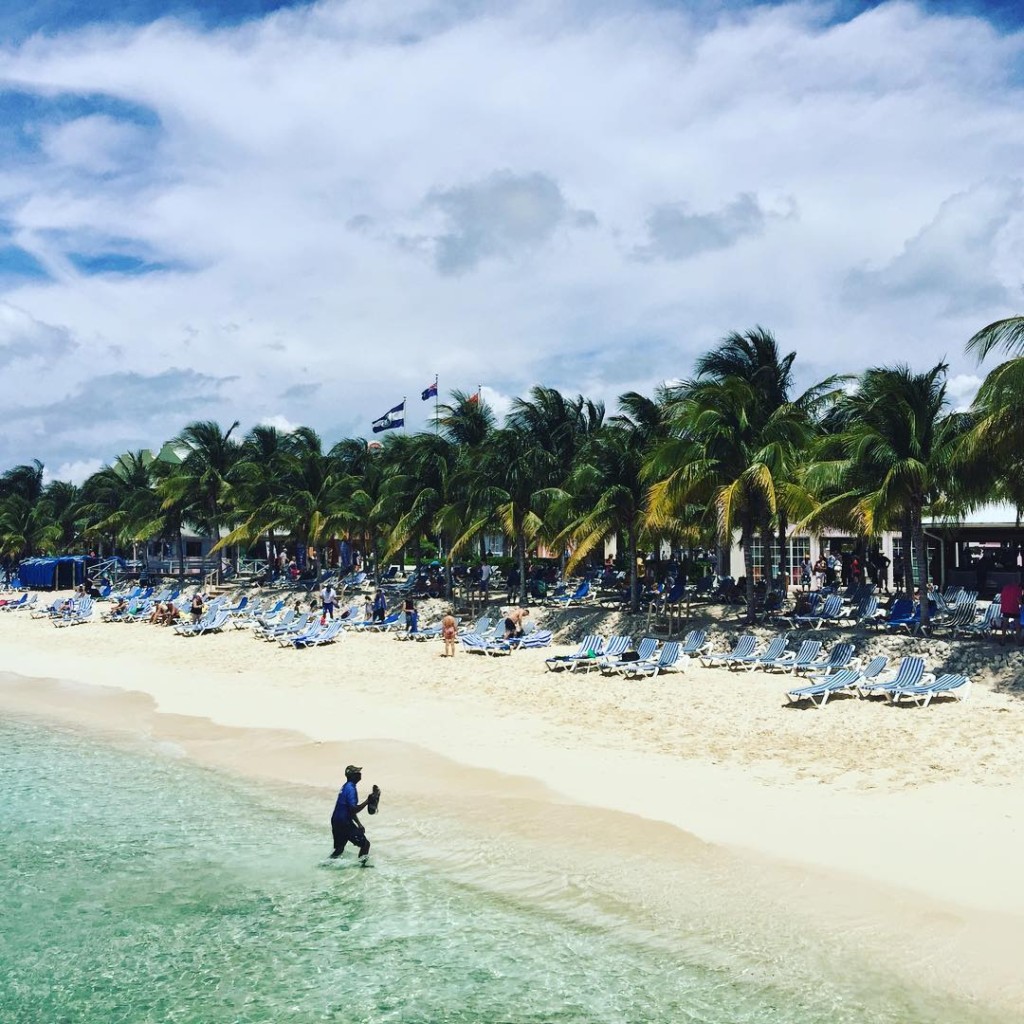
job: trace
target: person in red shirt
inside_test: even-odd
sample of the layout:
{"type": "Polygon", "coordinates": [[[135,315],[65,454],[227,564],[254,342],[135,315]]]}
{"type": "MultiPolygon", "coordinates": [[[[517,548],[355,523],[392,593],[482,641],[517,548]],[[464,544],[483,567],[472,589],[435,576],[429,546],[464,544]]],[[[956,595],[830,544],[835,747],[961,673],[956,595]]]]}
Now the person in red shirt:
{"type": "Polygon", "coordinates": [[[1002,635],[999,641],[1000,645],[1004,644],[1010,625],[1014,627],[1014,634],[1018,644],[1020,643],[1021,630],[1020,617],[1022,597],[1022,587],[1019,579],[1007,584],[1002,588],[1000,596],[1002,623],[1002,635]]]}

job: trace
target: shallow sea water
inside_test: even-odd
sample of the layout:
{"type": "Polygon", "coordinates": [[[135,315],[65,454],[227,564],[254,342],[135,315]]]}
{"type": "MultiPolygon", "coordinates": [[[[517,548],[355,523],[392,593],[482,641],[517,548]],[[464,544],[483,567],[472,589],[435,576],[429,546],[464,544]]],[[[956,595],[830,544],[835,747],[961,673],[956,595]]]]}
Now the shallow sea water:
{"type": "Polygon", "coordinates": [[[709,936],[656,934],[596,904],[587,892],[546,879],[539,864],[536,889],[487,884],[488,871],[439,871],[431,829],[407,828],[401,842],[377,844],[371,869],[325,861],[327,830],[282,794],[208,770],[161,750],[129,750],[33,724],[0,720],[0,1021],[4,1024],[46,1024],[175,1022],[179,1024],[252,1024],[324,1022],[536,1022],[764,1024],[913,1024],[996,1020],[893,985],[880,989],[877,979],[819,979],[817,984],[788,984],[748,970],[751,950],[711,948],[709,936]]]}

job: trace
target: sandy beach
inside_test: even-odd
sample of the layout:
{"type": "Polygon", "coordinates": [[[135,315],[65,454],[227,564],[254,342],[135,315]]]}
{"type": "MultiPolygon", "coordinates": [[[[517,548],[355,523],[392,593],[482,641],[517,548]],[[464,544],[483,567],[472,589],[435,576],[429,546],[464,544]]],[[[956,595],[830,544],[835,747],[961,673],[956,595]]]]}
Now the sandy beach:
{"type": "MultiPolygon", "coordinates": [[[[188,640],[150,625],[90,624],[65,630],[16,612],[0,617],[2,713],[40,716],[106,732],[141,733],[173,742],[202,762],[305,787],[327,807],[346,761],[366,763],[368,780],[381,782],[393,803],[438,801],[462,823],[495,830],[577,865],[588,858],[604,872],[624,853],[647,857],[643,878],[616,879],[617,890],[656,903],[677,884],[683,867],[732,878],[737,914],[751,892],[810,927],[849,924],[859,949],[913,948],[891,968],[988,1006],[1013,1007],[1024,999],[1017,954],[1024,936],[1024,890],[1018,879],[1024,852],[1024,696],[1003,678],[977,678],[971,701],[917,709],[839,698],[822,711],[786,705],[787,676],[700,668],[641,682],[545,671],[544,658],[576,645],[490,658],[463,653],[444,661],[439,643],[400,643],[388,634],[346,636],[332,647],[303,652],[258,642],[245,630],[188,640]]],[[[549,619],[550,625],[571,633],[572,621],[549,619]]]]}

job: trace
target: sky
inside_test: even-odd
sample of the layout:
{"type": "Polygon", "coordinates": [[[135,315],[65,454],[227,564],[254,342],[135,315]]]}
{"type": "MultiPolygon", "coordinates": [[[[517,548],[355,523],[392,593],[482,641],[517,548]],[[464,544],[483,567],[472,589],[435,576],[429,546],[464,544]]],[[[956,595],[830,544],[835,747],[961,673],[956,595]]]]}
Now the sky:
{"type": "Polygon", "coordinates": [[[442,401],[454,389],[481,392],[500,414],[538,382],[605,401],[691,374],[694,360],[730,332],[765,326],[796,359],[798,385],[899,361],[923,370],[946,358],[953,404],[968,404],[985,372],[963,347],[980,326],[1024,309],[1024,6],[1017,3],[679,2],[672,0],[116,0],[39,0],[0,11],[0,469],[38,457],[51,477],[79,481],[125,450],[158,447],[193,419],[314,426],[327,442],[370,434],[370,423],[406,396],[409,429],[426,429],[433,406],[419,397],[437,374],[442,401]]]}

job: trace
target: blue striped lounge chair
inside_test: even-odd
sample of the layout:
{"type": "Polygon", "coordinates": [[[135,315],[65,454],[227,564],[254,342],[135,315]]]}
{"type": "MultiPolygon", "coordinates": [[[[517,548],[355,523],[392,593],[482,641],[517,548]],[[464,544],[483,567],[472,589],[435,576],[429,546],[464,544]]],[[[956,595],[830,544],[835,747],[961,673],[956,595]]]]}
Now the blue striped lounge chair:
{"type": "Polygon", "coordinates": [[[735,656],[727,662],[729,669],[745,669],[749,671],[775,661],[785,654],[788,641],[783,635],[771,638],[763,652],[753,652],[745,656],[735,656]]]}
{"type": "Polygon", "coordinates": [[[708,641],[707,631],[702,629],[696,629],[690,631],[684,639],[680,648],[680,656],[688,659],[697,657],[707,647],[708,641]]]}
{"type": "Polygon", "coordinates": [[[911,700],[918,706],[927,706],[933,698],[939,695],[949,695],[961,701],[966,701],[970,696],[971,682],[968,677],[960,674],[946,673],[937,677],[933,677],[931,681],[914,686],[895,688],[886,691],[891,701],[895,703],[903,699],[911,700]]]}
{"type": "Polygon", "coordinates": [[[791,703],[808,700],[816,707],[823,708],[830,697],[835,693],[849,689],[856,685],[861,678],[861,671],[855,668],[848,668],[822,678],[817,682],[793,689],[787,692],[787,697],[791,703]]]}
{"type": "Polygon", "coordinates": [[[632,659],[621,658],[615,661],[609,661],[604,663],[601,668],[602,673],[607,675],[620,674],[630,668],[642,662],[651,662],[655,656],[659,642],[656,638],[643,637],[638,645],[636,651],[637,657],[632,659]]]}
{"type": "Polygon", "coordinates": [[[924,677],[925,667],[924,658],[919,656],[904,656],[901,661],[895,675],[889,679],[878,678],[872,682],[865,680],[860,681],[857,685],[859,696],[866,697],[877,694],[887,694],[894,690],[902,690],[919,685],[924,677]]]}
{"type": "Polygon", "coordinates": [[[594,669],[601,669],[610,663],[619,661],[624,653],[632,647],[632,637],[628,635],[614,635],[605,644],[601,656],[594,658],[585,658],[575,661],[570,667],[570,671],[588,673],[594,669]]]}
{"type": "Polygon", "coordinates": [[[732,658],[744,658],[754,653],[757,645],[757,637],[752,634],[743,634],[737,640],[732,650],[727,652],[700,655],[700,660],[705,667],[725,666],[732,658]]]}
{"type": "Polygon", "coordinates": [[[997,596],[988,606],[981,618],[971,623],[957,628],[953,630],[953,636],[961,635],[966,636],[988,636],[1001,624],[1001,605],[997,596]]]}
{"type": "Polygon", "coordinates": [[[814,663],[820,653],[822,645],[821,641],[815,640],[804,640],[797,651],[788,651],[771,661],[765,661],[761,666],[768,671],[778,669],[783,671],[795,673],[814,663]]]}
{"type": "Polygon", "coordinates": [[[793,627],[802,626],[813,629],[818,629],[827,623],[836,623],[841,619],[844,606],[843,596],[836,594],[828,596],[818,610],[800,615],[792,615],[791,622],[793,627]]]}
{"type": "Polygon", "coordinates": [[[676,642],[666,642],[660,649],[657,659],[649,661],[637,661],[622,670],[622,674],[628,678],[653,677],[662,672],[669,671],[676,667],[680,657],[680,644],[676,642]]]}
{"type": "Polygon", "coordinates": [[[591,634],[584,637],[575,653],[549,657],[545,662],[547,669],[553,671],[560,671],[571,668],[573,663],[583,658],[599,657],[603,652],[604,643],[601,637],[595,634],[591,634]]]}
{"type": "Polygon", "coordinates": [[[817,661],[805,666],[796,667],[795,671],[799,673],[818,674],[827,674],[848,668],[853,658],[854,648],[853,643],[843,642],[833,646],[827,659],[817,661]]]}

